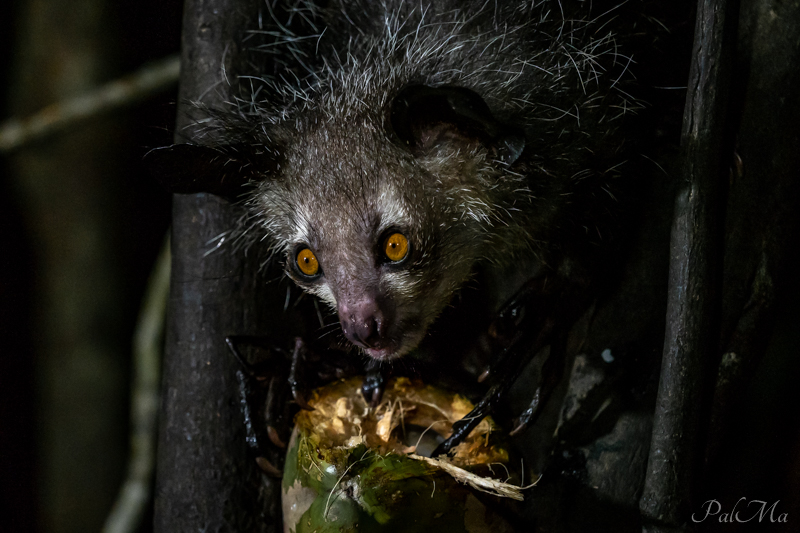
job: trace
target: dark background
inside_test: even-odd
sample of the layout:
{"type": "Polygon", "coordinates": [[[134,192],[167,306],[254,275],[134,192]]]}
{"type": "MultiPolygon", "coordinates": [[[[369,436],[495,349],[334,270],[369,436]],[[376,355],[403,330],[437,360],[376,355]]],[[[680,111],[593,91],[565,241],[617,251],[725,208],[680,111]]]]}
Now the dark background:
{"type": "MultiPolygon", "coordinates": [[[[131,336],[145,283],[169,224],[170,199],[145,174],[140,162],[147,149],[171,143],[177,87],[103,118],[87,121],[0,158],[0,457],[0,529],[4,531],[84,532],[100,529],[126,470],[131,336]],[[72,379],[68,365],[76,362],[51,353],[63,335],[49,333],[62,319],[49,315],[59,294],[72,294],[77,304],[74,313],[93,313],[86,330],[100,337],[104,366],[85,381],[72,379]],[[35,190],[29,183],[26,160],[53,160],[53,169],[75,170],[86,179],[67,183],[71,192],[103,207],[90,222],[98,233],[59,234],[86,210],[59,190],[57,173],[35,190]],[[73,251],[83,249],[82,239],[96,239],[102,236],[102,254],[86,264],[103,266],[103,275],[89,267],[67,273],[73,251]],[[105,418],[80,419],[73,398],[94,402],[105,418]],[[104,395],[92,396],[86,389],[93,382],[104,395]],[[62,474],[56,461],[73,463],[62,474]],[[72,430],[81,438],[62,436],[72,430]],[[66,293],[51,290],[67,285],[66,293]]],[[[748,389],[741,391],[746,407],[724,452],[726,467],[708,493],[728,508],[740,497],[773,501],[780,499],[778,510],[789,513],[789,526],[748,525],[745,530],[789,530],[800,521],[800,407],[796,390],[800,371],[800,308],[797,304],[800,286],[797,276],[789,275],[780,291],[775,336],[748,389]]],[[[103,59],[96,70],[97,84],[136,70],[149,61],[179,52],[181,1],[101,2],[103,59]]],[[[48,56],[56,61],[64,51],[31,28],[30,18],[52,7],[40,1],[8,0],[0,5],[0,120],[52,103],[43,90],[53,77],[45,66],[24,61],[21,51],[26,40],[42,41],[48,56]],[[31,104],[30,86],[42,88],[42,101],[31,104]],[[32,85],[23,85],[32,76],[32,85]]],[[[786,259],[788,272],[796,272],[800,261],[794,248],[786,259]]],[[[720,524],[719,531],[740,530],[733,524],[720,524]]],[[[67,11],[79,5],[61,0],[67,11]]],[[[80,346],[80,338],[67,340],[80,346]]]]}
{"type": "MultiPolygon", "coordinates": [[[[142,102],[99,119],[87,120],[0,158],[0,326],[0,531],[99,531],[125,474],[128,449],[129,390],[131,338],[146,281],[169,226],[170,197],[145,174],[140,161],[148,149],[171,143],[174,129],[177,83],[171,89],[149,96],[142,102]],[[54,299],[66,294],[75,301],[75,335],[48,333],[60,319],[54,299]],[[94,372],[80,366],[81,349],[93,347],[102,367],[94,372]],[[57,171],[60,166],[77,174],[61,191],[57,171]],[[47,163],[43,178],[30,171],[30,158],[47,163]],[[49,353],[57,343],[63,345],[68,356],[49,353]],[[54,379],[59,383],[57,394],[47,390],[54,379]],[[102,412],[102,416],[86,417],[86,410],[102,412]],[[76,271],[67,270],[73,253],[76,271]]],[[[0,121],[52,104],[60,90],[50,63],[22,58],[22,50],[35,40],[52,61],[72,60],[78,71],[85,67],[80,61],[92,62],[92,80],[64,84],[89,88],[137,70],[146,63],[180,52],[181,0],[90,2],[6,0],[0,5],[0,121]],[[82,43],[77,37],[72,51],[54,36],[83,34],[96,40],[82,43]],[[81,20],[96,17],[98,30],[80,27],[81,20]],[[49,27],[36,27],[31,21],[49,17],[49,27]],[[41,102],[32,102],[31,85],[41,93],[41,102]]]]}

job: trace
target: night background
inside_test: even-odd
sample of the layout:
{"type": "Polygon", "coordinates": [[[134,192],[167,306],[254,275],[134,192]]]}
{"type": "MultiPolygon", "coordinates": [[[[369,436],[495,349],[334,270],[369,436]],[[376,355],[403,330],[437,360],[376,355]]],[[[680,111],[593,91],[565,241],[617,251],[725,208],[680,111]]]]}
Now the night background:
{"type": "MultiPolygon", "coordinates": [[[[100,531],[126,474],[129,440],[131,340],[148,278],[169,228],[171,196],[159,189],[142,167],[142,158],[149,149],[172,143],[178,84],[121,109],[75,123],[8,152],[0,152],[0,412],[0,531],[66,533],[100,531]]],[[[49,104],[76,96],[180,51],[181,1],[117,2],[100,0],[5,0],[0,5],[0,120],[28,116],[49,104]]],[[[747,389],[740,392],[745,408],[723,452],[725,470],[709,491],[717,500],[734,502],[740,497],[780,502],[777,508],[789,514],[789,526],[720,524],[718,531],[791,531],[800,523],[800,416],[797,381],[800,377],[800,282],[796,275],[800,262],[796,247],[786,253],[772,340],[747,389]]],[[[144,516],[142,531],[152,530],[152,516],[144,516]]]]}
{"type": "MultiPolygon", "coordinates": [[[[132,335],[145,285],[169,226],[170,198],[144,172],[140,161],[149,148],[172,143],[177,83],[169,89],[147,96],[140,103],[77,123],[0,158],[0,224],[4,242],[0,258],[0,438],[0,531],[100,531],[127,469],[132,335]]],[[[120,2],[82,1],[5,1],[0,4],[0,95],[2,120],[27,115],[57,101],[76,96],[179,51],[182,1],[120,2]]]]}

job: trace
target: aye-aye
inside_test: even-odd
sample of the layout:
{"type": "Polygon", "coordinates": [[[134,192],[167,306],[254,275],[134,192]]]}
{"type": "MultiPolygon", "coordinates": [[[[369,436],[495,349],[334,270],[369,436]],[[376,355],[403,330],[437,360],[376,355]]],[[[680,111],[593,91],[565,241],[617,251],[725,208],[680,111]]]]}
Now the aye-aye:
{"type": "Polygon", "coordinates": [[[503,271],[519,264],[533,276],[548,272],[553,279],[590,278],[616,208],[615,189],[626,172],[626,118],[639,104],[626,91],[631,61],[615,36],[615,9],[604,12],[599,2],[561,1],[335,1],[295,3],[287,20],[262,21],[262,50],[270,52],[270,67],[238,80],[244,89],[226,109],[204,109],[190,136],[194,142],[152,151],[149,157],[161,180],[175,192],[210,192],[243,202],[251,214],[237,231],[253,247],[269,241],[274,253],[285,259],[285,271],[302,289],[319,297],[337,313],[345,338],[376,361],[393,361],[414,350],[454,295],[479,269],[503,271]],[[289,22],[309,32],[302,36],[289,22]]]}

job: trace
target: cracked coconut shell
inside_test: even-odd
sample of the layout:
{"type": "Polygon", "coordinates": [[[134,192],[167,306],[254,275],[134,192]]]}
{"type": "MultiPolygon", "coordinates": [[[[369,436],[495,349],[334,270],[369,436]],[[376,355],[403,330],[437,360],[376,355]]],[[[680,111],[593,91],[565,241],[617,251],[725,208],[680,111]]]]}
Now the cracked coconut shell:
{"type": "Polygon", "coordinates": [[[520,487],[495,479],[491,472],[506,475],[507,451],[490,443],[489,435],[497,429],[488,417],[447,457],[432,458],[424,457],[452,432],[452,424],[468,413],[474,406],[462,397],[403,377],[390,381],[379,406],[371,411],[360,392],[361,379],[340,380],[315,391],[309,402],[315,409],[298,413],[287,456],[282,487],[284,531],[297,533],[368,532],[413,532],[435,530],[439,533],[509,533],[514,530],[504,519],[486,506],[487,499],[505,497],[522,500],[520,487]]]}

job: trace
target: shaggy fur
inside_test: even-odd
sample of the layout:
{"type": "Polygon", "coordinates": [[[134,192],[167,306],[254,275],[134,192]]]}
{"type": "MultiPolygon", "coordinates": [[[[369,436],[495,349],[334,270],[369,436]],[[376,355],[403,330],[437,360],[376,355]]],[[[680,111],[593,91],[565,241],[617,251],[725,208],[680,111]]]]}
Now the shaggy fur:
{"type": "Polygon", "coordinates": [[[606,212],[614,209],[612,191],[626,157],[619,125],[638,104],[624,91],[630,59],[620,49],[613,32],[614,12],[589,13],[588,2],[516,1],[330,1],[323,9],[310,2],[297,2],[284,12],[268,12],[249,40],[254,51],[268,55],[271,72],[259,66],[252,77],[238,79],[238,95],[226,111],[208,112],[209,118],[198,123],[192,137],[220,151],[249,180],[251,191],[245,199],[250,215],[238,230],[238,238],[248,246],[269,245],[291,265],[298,244],[312,248],[324,274],[308,283],[287,267],[287,272],[301,287],[340,311],[343,305],[371,298],[391,307],[390,348],[372,357],[394,359],[414,349],[459,288],[481,266],[502,268],[518,260],[556,270],[595,244],[606,212]],[[524,151],[509,165],[502,163],[486,140],[434,121],[420,127],[413,147],[399,140],[390,118],[395,99],[406,87],[417,86],[466,88],[483,99],[497,123],[524,134],[524,151]],[[413,255],[401,268],[379,261],[380,238],[390,230],[400,230],[411,242],[413,255]],[[562,245],[579,235],[582,249],[562,245]],[[241,150],[250,153],[242,164],[241,150]]]}

